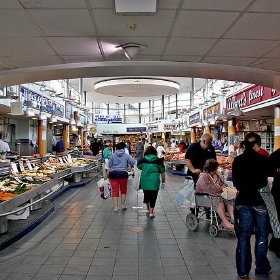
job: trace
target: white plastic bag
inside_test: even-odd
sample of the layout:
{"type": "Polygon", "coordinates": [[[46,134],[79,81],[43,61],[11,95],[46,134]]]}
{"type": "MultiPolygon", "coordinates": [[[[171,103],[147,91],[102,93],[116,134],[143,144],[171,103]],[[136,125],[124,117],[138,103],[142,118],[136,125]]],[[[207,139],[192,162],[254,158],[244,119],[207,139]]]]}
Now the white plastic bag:
{"type": "Polygon", "coordinates": [[[112,194],[111,186],[109,181],[108,179],[104,180],[104,178],[101,178],[97,183],[98,186],[100,191],[100,196],[102,199],[106,199],[111,198],[112,194]]]}
{"type": "Polygon", "coordinates": [[[109,169],[109,159],[106,158],[104,161],[104,165],[106,170],[109,169]]]}
{"type": "Polygon", "coordinates": [[[195,201],[195,195],[194,184],[193,180],[190,179],[186,179],[183,184],[183,186],[175,197],[175,200],[178,204],[186,206],[192,208],[193,206],[194,208],[196,204],[195,201]]]}
{"type": "Polygon", "coordinates": [[[137,191],[140,189],[140,182],[141,174],[141,170],[139,170],[136,166],[134,169],[134,177],[132,183],[133,188],[137,191]]]}

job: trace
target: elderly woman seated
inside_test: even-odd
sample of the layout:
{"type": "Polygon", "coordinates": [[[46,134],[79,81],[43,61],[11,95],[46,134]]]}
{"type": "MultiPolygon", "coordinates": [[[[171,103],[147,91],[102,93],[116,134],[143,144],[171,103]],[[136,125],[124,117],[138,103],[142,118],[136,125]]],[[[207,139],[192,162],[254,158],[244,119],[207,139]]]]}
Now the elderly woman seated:
{"type": "Polygon", "coordinates": [[[226,214],[226,207],[232,222],[234,221],[234,216],[233,212],[234,204],[234,199],[230,200],[225,200],[221,195],[223,188],[227,186],[217,173],[217,171],[219,164],[216,160],[212,159],[208,159],[204,166],[203,171],[200,175],[196,185],[196,193],[207,193],[211,195],[212,201],[213,211],[217,212],[222,221],[222,226],[228,229],[233,229],[234,225],[227,219],[226,214]]]}

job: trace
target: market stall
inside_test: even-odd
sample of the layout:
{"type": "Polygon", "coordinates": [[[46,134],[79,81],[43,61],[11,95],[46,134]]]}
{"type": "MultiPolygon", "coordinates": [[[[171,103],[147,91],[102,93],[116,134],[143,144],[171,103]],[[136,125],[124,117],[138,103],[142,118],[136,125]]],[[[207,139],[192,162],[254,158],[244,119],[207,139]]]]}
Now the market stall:
{"type": "Polygon", "coordinates": [[[30,211],[40,209],[42,206],[42,201],[68,184],[67,179],[73,178],[72,182],[81,182],[83,178],[87,177],[91,174],[97,178],[100,165],[96,159],[82,158],[73,158],[69,155],[58,157],[55,156],[38,158],[23,158],[16,162],[9,163],[8,161],[0,162],[0,233],[5,233],[8,229],[8,219],[16,219],[15,214],[21,213],[17,217],[23,219],[27,219],[30,211]]]}
{"type": "Polygon", "coordinates": [[[176,175],[184,176],[186,173],[185,157],[185,153],[181,153],[179,150],[179,148],[167,148],[165,156],[165,162],[166,168],[171,174],[176,175]]]}

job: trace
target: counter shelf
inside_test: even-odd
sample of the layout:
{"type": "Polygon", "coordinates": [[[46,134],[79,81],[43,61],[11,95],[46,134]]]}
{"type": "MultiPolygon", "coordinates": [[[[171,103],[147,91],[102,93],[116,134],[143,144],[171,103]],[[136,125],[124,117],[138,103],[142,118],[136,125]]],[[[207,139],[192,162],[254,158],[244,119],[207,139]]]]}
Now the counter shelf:
{"type": "MultiPolygon", "coordinates": [[[[14,210],[18,207],[26,203],[26,202],[30,202],[31,206],[30,206],[32,211],[33,210],[39,209],[37,204],[37,206],[35,205],[36,201],[40,199],[43,200],[42,194],[46,191],[51,189],[55,186],[59,184],[59,180],[55,178],[36,187],[23,193],[8,200],[0,203],[0,233],[5,233],[8,229],[7,220],[7,216],[14,210]]],[[[24,208],[28,207],[29,207],[29,203],[26,207],[24,208]]],[[[16,212],[20,210],[15,211],[16,212]]]]}

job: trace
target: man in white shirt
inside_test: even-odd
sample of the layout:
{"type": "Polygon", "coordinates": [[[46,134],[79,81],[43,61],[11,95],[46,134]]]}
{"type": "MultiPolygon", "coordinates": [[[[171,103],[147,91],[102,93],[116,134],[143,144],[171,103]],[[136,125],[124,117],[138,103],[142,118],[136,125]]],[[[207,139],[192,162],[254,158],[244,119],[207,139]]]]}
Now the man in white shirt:
{"type": "Polygon", "coordinates": [[[10,147],[9,147],[8,143],[4,142],[2,139],[3,136],[1,132],[0,134],[0,153],[3,152],[5,152],[10,151],[10,147]]]}
{"type": "Polygon", "coordinates": [[[163,158],[165,153],[166,153],[166,151],[162,145],[162,143],[160,143],[156,149],[157,150],[157,154],[158,158],[163,158]]]}

